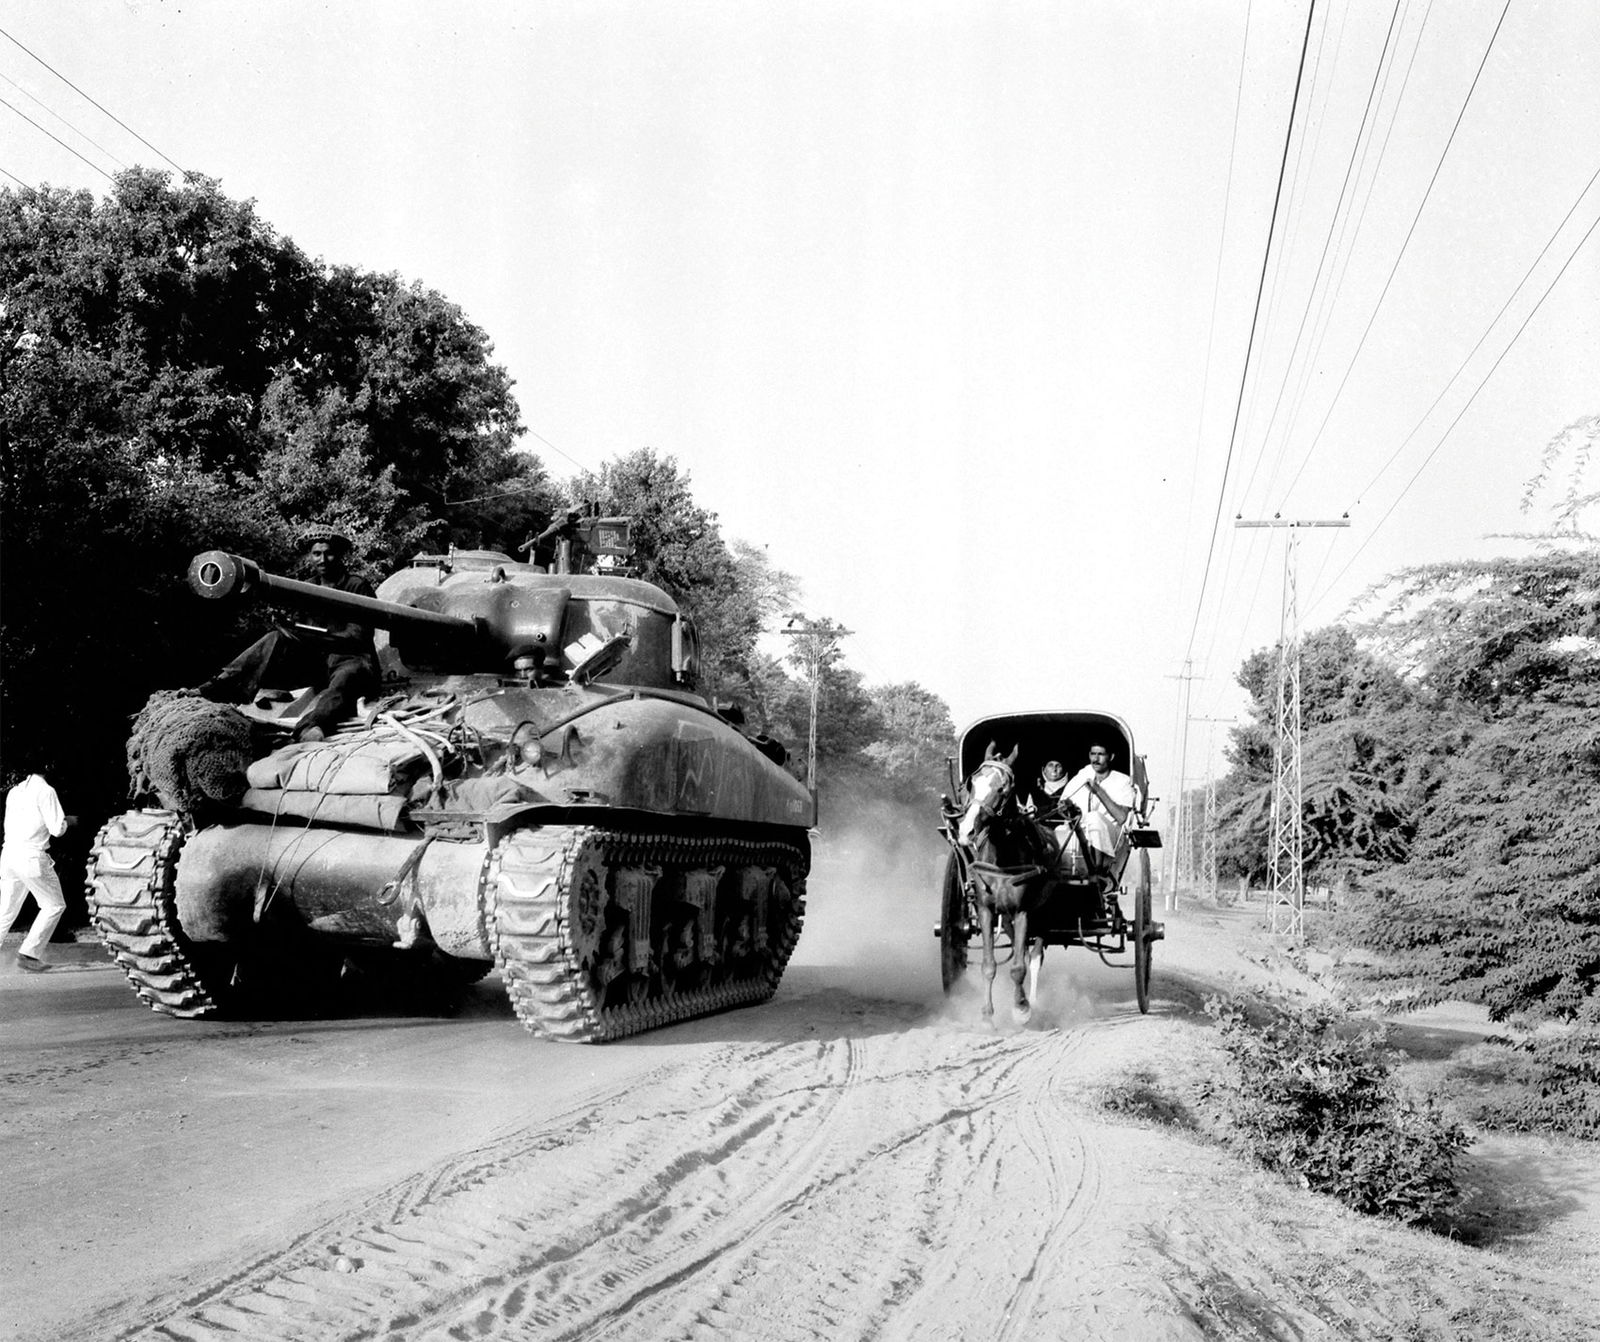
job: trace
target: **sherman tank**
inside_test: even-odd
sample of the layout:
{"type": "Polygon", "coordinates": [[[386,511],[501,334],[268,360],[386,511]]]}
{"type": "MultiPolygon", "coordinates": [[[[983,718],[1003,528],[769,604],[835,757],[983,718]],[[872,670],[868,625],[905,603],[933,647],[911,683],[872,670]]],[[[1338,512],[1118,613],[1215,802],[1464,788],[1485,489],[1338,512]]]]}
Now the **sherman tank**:
{"type": "Polygon", "coordinates": [[[383,963],[402,977],[435,984],[468,983],[497,967],[517,1015],[533,1033],[558,1041],[599,1042],[771,998],[801,930],[814,803],[807,789],[782,766],[784,751],[696,692],[696,630],[665,591],[634,577],[540,567],[491,550],[420,556],[366,597],[267,573],[247,558],[215,550],[194,557],[188,583],[201,597],[228,604],[262,598],[308,622],[356,621],[374,628],[384,689],[320,741],[293,741],[290,731],[313,691],[291,685],[235,709],[178,691],[152,697],[129,745],[137,809],[112,818],[96,837],[89,868],[89,901],[96,928],[138,995],[159,1013],[198,1018],[240,1010],[267,977],[383,963]]]}

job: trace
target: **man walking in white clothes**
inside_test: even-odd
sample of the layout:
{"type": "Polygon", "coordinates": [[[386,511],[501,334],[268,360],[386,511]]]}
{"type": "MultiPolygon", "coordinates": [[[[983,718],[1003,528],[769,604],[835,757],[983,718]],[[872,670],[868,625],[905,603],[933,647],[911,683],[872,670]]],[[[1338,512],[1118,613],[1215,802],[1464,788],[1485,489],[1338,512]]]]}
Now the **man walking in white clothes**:
{"type": "Polygon", "coordinates": [[[41,955],[67,907],[48,847],[49,839],[63,834],[70,823],[54,790],[42,776],[33,772],[8,792],[5,804],[3,844],[0,848],[0,937],[7,933],[21,910],[26,894],[33,893],[40,910],[16,957],[19,968],[32,972],[43,972],[51,968],[41,955]]]}

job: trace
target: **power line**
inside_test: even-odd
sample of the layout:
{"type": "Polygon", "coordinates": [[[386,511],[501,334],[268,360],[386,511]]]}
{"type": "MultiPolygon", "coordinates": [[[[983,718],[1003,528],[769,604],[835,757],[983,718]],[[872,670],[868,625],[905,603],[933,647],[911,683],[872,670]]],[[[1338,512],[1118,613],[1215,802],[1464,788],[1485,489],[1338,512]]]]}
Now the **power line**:
{"type": "Polygon", "coordinates": [[[1186,543],[1193,520],[1196,488],[1198,483],[1209,393],[1209,384],[1216,330],[1216,319],[1223,264],[1226,248],[1228,220],[1231,208],[1231,190],[1234,173],[1245,70],[1247,62],[1248,42],[1253,3],[1247,3],[1229,156],[1216,268],[1208,329],[1208,339],[1203,374],[1193,462],[1191,470],[1189,499],[1185,519],[1184,535],[1186,543]]]}
{"type": "MultiPolygon", "coordinates": [[[[1475,344],[1412,429],[1384,462],[1379,469],[1355,497],[1354,503],[1358,504],[1363,496],[1373,488],[1417,435],[1471,362],[1517,297],[1523,290],[1537,268],[1573,217],[1582,201],[1600,177],[1598,168],[1579,193],[1574,202],[1495,315],[1489,322],[1475,344]]],[[[1328,590],[1320,586],[1322,575],[1331,556],[1330,552],[1324,555],[1324,559],[1313,579],[1310,588],[1314,594],[1308,609],[1314,608],[1328,590]]],[[[1352,557],[1351,563],[1366,545],[1362,544],[1352,557]]],[[[1343,576],[1344,569],[1333,581],[1343,576]]],[[[1578,249],[1584,244],[1580,241],[1578,249]]]]}
{"type": "Polygon", "coordinates": [[[110,180],[114,180],[113,176],[58,136],[57,136],[5,98],[0,97],[0,104],[10,109],[49,138],[67,150],[95,171],[110,180]]]}
{"type": "Polygon", "coordinates": [[[1318,445],[1347,384],[1385,300],[1460,127],[1512,1],[1507,0],[1490,38],[1457,116],[1377,301],[1322,422],[1317,431],[1294,478],[1296,481],[1318,445]]]}
{"type": "MultiPolygon", "coordinates": [[[[1472,82],[1459,110],[1449,136],[1436,164],[1430,181],[1417,208],[1403,243],[1364,331],[1333,400],[1317,432],[1286,489],[1291,491],[1300,478],[1313,455],[1345,385],[1348,381],[1360,352],[1381,308],[1388,291],[1415,230],[1453,142],[1493,48],[1495,40],[1509,8],[1510,0],[1508,0],[1493,33],[1480,60],[1472,82]]],[[[1432,8],[1431,1],[1419,28],[1417,40],[1396,100],[1394,113],[1391,117],[1379,155],[1356,226],[1358,232],[1368,204],[1391,136],[1398,118],[1399,109],[1404,97],[1432,8]]],[[[1317,575],[1319,579],[1329,556],[1325,555],[1317,575]]],[[[1342,269],[1337,284],[1342,286],[1343,274],[1342,269]]],[[[1345,266],[1347,267],[1351,253],[1346,253],[1345,266]]],[[[1242,649],[1244,635],[1241,630],[1240,643],[1242,649]]],[[[1315,606],[1315,600],[1308,605],[1307,610],[1315,606]]],[[[1321,337],[1316,343],[1320,349],[1321,337]]],[[[1250,606],[1254,607],[1254,595],[1250,606]]],[[[1324,335],[1327,328],[1324,324],[1324,335]]]]}
{"type": "Polygon", "coordinates": [[[16,183],[19,187],[28,188],[29,184],[7,170],[0,168],[0,175],[3,175],[16,183]]]}
{"type": "MultiPolygon", "coordinates": [[[[1334,255],[1344,254],[1332,283],[1324,287],[1312,347],[1303,365],[1301,390],[1297,391],[1284,436],[1285,442],[1292,436],[1300,415],[1300,405],[1331,321],[1333,305],[1337,302],[1353,251],[1355,239],[1360,233],[1394,131],[1432,10],[1433,4],[1430,0],[1418,29],[1401,83],[1388,118],[1388,124],[1377,150],[1377,155],[1352,227],[1352,211],[1346,210],[1334,247],[1334,255]],[[1349,234],[1352,250],[1345,250],[1345,238],[1349,234]]],[[[1255,570],[1255,580],[1241,619],[1237,623],[1237,635],[1233,661],[1241,657],[1248,632],[1248,623],[1257,606],[1266,572],[1265,566],[1253,566],[1255,570]]],[[[1360,151],[1356,172],[1357,182],[1365,175],[1366,162],[1373,149],[1374,137],[1370,133],[1360,151]]],[[[1393,58],[1383,72],[1378,95],[1379,108],[1384,103],[1394,67],[1393,58]]],[[[1232,573],[1236,549],[1236,532],[1230,531],[1224,566],[1224,573],[1232,573]]],[[[1207,661],[1213,661],[1217,639],[1223,622],[1219,611],[1207,656],[1207,661]]],[[[1236,495],[1237,506],[1243,508],[1249,488],[1236,495]]],[[[1230,583],[1225,588],[1235,600],[1240,587],[1230,583]]],[[[1299,472],[1287,489],[1292,490],[1299,472]]]]}
{"type": "Polygon", "coordinates": [[[0,34],[73,90],[166,162],[179,173],[188,176],[187,172],[169,157],[83,90],[4,29],[0,27],[0,34]]]}
{"type": "Polygon", "coordinates": [[[30,91],[7,76],[0,74],[1,79],[39,107],[46,113],[114,162],[120,169],[129,166],[116,155],[66,118],[55,111],[30,91]]]}
{"type": "MultiPolygon", "coordinates": [[[[1598,215],[1562,266],[1467,400],[1408,482],[1345,566],[1330,583],[1327,590],[1331,590],[1344,575],[1389,518],[1437,454],[1507,355],[1551,292],[1600,224],[1598,215]]],[[[1314,607],[1324,593],[1319,593],[1308,608],[1314,607]]]]}
{"type": "MultiPolygon", "coordinates": [[[[1351,228],[1351,212],[1347,211],[1335,245],[1335,257],[1343,250],[1343,258],[1337,262],[1337,272],[1330,287],[1325,287],[1317,316],[1311,349],[1302,369],[1301,383],[1291,409],[1285,434],[1285,441],[1293,437],[1299,423],[1312,372],[1319,360],[1340,294],[1387,154],[1433,8],[1433,0],[1426,7],[1372,170],[1351,228]],[[1349,250],[1343,249],[1347,230],[1350,238],[1349,250]]],[[[1293,491],[1310,459],[1309,452],[1284,490],[1284,499],[1293,491]]],[[[1356,172],[1359,181],[1372,146],[1370,134],[1356,172]]],[[[1379,93],[1379,103],[1381,107],[1393,69],[1392,60],[1379,93]]]]}
{"type": "MultiPolygon", "coordinates": [[[[1284,212],[1286,220],[1291,222],[1299,218],[1311,184],[1312,172],[1320,142],[1323,119],[1318,110],[1318,94],[1322,91],[1324,107],[1331,95],[1331,82],[1322,84],[1321,75],[1332,9],[1325,7],[1306,81],[1305,112],[1298,117],[1300,132],[1286,184],[1284,212]]],[[[1292,262],[1299,239],[1294,227],[1287,226],[1273,262],[1271,276],[1267,289],[1262,341],[1264,350],[1271,348],[1288,287],[1287,275],[1293,271],[1292,262]]],[[[1251,388],[1248,408],[1243,421],[1245,439],[1250,437],[1249,426],[1254,422],[1261,395],[1262,379],[1258,376],[1251,388]]]]}
{"type": "Polygon", "coordinates": [[[441,499],[443,506],[461,506],[469,504],[521,496],[537,492],[548,487],[542,483],[520,487],[515,489],[465,498],[453,499],[441,499]]]}
{"type": "MultiPolygon", "coordinates": [[[[1374,105],[1380,78],[1387,65],[1402,0],[1395,0],[1387,30],[1337,197],[1334,205],[1305,304],[1290,350],[1279,389],[1263,433],[1261,450],[1257,458],[1257,467],[1265,459],[1268,445],[1289,385],[1296,357],[1299,353],[1318,287],[1323,277],[1336,227],[1344,210],[1352,177],[1374,105]]],[[[1271,475],[1266,488],[1271,489],[1271,475]]]]}
{"type": "Polygon", "coordinates": [[[528,434],[582,470],[593,471],[592,467],[572,456],[567,452],[533,429],[526,429],[528,434]]]}
{"type": "Polygon", "coordinates": [[[1356,496],[1354,502],[1359,503],[1363,495],[1375,486],[1415,437],[1461,375],[1520,293],[1576,212],[1583,199],[1600,177],[1598,168],[1585,185],[1565,215],[1466,356],[1413,428],[1390,455],[1379,469],[1356,496]]]}
{"type": "Polygon", "coordinates": [[[1260,313],[1262,294],[1265,286],[1295,122],[1317,0],[1309,0],[1307,21],[1276,188],[1267,241],[1263,259],[1228,447],[1192,625],[1185,651],[1185,662],[1190,660],[1202,610],[1219,528],[1229,473],[1237,440],[1239,422],[1260,313]]]}

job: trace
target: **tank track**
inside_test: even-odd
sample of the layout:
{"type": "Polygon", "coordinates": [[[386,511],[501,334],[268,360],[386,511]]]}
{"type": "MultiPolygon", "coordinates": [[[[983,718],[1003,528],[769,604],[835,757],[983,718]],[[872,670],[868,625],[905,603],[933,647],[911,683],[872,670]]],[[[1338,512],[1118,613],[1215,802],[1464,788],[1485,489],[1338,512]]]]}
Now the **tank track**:
{"type": "Polygon", "coordinates": [[[187,835],[182,819],[172,811],[144,810],[112,817],[95,837],[89,862],[87,897],[93,922],[108,950],[140,998],[155,1011],[185,1019],[215,1015],[222,1009],[216,994],[204,981],[177,922],[174,884],[178,857],[187,835]]]}
{"type": "Polygon", "coordinates": [[[484,885],[484,930],[517,1015],[531,1031],[561,1042],[606,1042],[699,1016],[764,1002],[773,995],[798,938],[803,916],[806,860],[799,847],[781,842],[639,833],[590,827],[542,827],[508,835],[494,850],[484,885]],[[576,882],[596,868],[652,867],[663,873],[715,867],[775,868],[790,894],[785,915],[766,928],[766,945],[756,972],[721,978],[688,990],[665,994],[653,987],[643,999],[605,1007],[582,961],[574,921],[576,882]]]}

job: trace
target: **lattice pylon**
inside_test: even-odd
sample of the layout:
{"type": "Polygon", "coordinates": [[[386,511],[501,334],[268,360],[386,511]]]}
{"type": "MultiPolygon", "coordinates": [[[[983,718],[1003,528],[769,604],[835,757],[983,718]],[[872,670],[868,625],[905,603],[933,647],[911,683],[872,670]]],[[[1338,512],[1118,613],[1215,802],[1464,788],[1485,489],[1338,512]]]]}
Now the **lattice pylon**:
{"type": "Polygon", "coordinates": [[[1297,939],[1303,935],[1303,795],[1301,761],[1300,647],[1296,591],[1296,532],[1290,528],[1287,537],[1278,683],[1269,872],[1270,889],[1269,926],[1273,934],[1282,933],[1297,939]]]}
{"type": "Polygon", "coordinates": [[[1217,895],[1218,875],[1216,836],[1216,782],[1214,774],[1208,774],[1205,791],[1203,825],[1201,840],[1201,878],[1203,887],[1208,897],[1214,901],[1217,895]]]}
{"type": "Polygon", "coordinates": [[[1180,782],[1179,796],[1174,815],[1174,848],[1178,885],[1186,890],[1192,889],[1194,878],[1192,850],[1192,823],[1190,802],[1180,782]]]}

